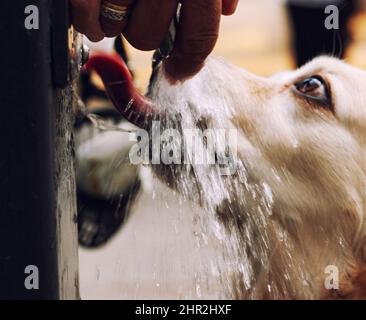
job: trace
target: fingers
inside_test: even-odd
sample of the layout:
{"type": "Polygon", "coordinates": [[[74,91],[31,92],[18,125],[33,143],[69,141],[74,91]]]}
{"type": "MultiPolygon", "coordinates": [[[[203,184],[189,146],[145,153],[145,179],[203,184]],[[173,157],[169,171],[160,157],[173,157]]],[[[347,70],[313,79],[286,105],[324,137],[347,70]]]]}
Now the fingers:
{"type": "Polygon", "coordinates": [[[134,7],[126,29],[123,33],[127,40],[136,48],[142,50],[153,50],[159,48],[164,38],[168,31],[171,22],[176,12],[179,0],[138,0],[134,7]]]}
{"type": "Polygon", "coordinates": [[[222,14],[225,15],[232,15],[235,11],[237,7],[238,3],[239,0],[222,0],[222,14]]]}
{"type": "MultiPolygon", "coordinates": [[[[114,37],[120,34],[125,27],[128,21],[128,19],[124,19],[121,21],[116,21],[100,16],[100,24],[105,36],[110,37],[114,37]]],[[[114,5],[123,6],[132,6],[132,4],[136,1],[134,0],[108,0],[108,2],[114,5]]],[[[103,4],[103,0],[101,1],[103,4]]]]}
{"type": "Polygon", "coordinates": [[[130,18],[116,21],[100,16],[102,0],[70,0],[72,11],[73,24],[78,31],[84,34],[92,41],[101,41],[105,36],[113,37],[123,32],[128,41],[135,47],[141,50],[153,50],[159,47],[168,31],[170,23],[175,15],[178,3],[182,2],[182,7],[175,45],[172,55],[164,63],[165,70],[172,80],[183,80],[196,74],[202,67],[207,56],[211,53],[217,40],[221,13],[228,15],[234,13],[239,0],[137,0],[108,0],[112,5],[125,6],[133,6],[130,18]]]}
{"type": "Polygon", "coordinates": [[[165,61],[164,66],[166,72],[172,81],[183,80],[193,76],[203,67],[204,61],[213,49],[216,43],[218,36],[220,20],[222,9],[222,0],[194,0],[182,0],[182,8],[174,50],[169,58],[165,61]]]}
{"type": "Polygon", "coordinates": [[[72,19],[74,27],[80,32],[84,34],[88,37],[90,41],[96,42],[102,40],[105,36],[101,28],[99,21],[101,0],[70,0],[71,5],[72,9],[72,19]]]}

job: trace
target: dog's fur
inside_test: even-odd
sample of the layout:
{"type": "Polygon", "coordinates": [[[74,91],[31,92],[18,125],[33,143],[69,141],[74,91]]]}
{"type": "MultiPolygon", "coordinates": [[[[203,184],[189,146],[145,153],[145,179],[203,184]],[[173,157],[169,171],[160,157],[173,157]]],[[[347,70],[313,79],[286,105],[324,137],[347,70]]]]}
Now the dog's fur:
{"type": "Polygon", "coordinates": [[[208,215],[212,212],[226,228],[235,244],[236,253],[243,263],[232,275],[232,293],[236,298],[357,299],[366,298],[366,158],[366,73],[334,58],[319,57],[298,70],[276,75],[270,78],[260,78],[215,58],[209,58],[203,70],[194,78],[180,85],[169,86],[161,68],[149,95],[155,105],[170,112],[172,121],[163,121],[168,127],[170,123],[176,128],[200,127],[205,128],[236,128],[238,132],[238,171],[232,176],[222,177],[211,167],[193,166],[189,168],[178,165],[167,166],[161,165],[152,168],[163,181],[204,207],[208,215]],[[330,102],[327,106],[301,94],[294,84],[311,76],[321,76],[328,85],[330,102]],[[339,287],[331,290],[324,285],[327,275],[327,266],[335,266],[339,271],[339,287]]]}
{"type": "MultiPolygon", "coordinates": [[[[201,92],[217,85],[217,91],[207,95],[216,98],[211,110],[196,110],[209,128],[219,125],[214,118],[229,112],[220,108],[230,108],[229,122],[239,130],[239,156],[252,180],[259,184],[265,182],[271,190],[271,215],[262,223],[256,223],[261,219],[253,218],[259,203],[240,200],[246,196],[230,181],[237,177],[226,177],[226,187],[230,195],[217,204],[215,209],[223,223],[244,242],[245,224],[256,225],[250,230],[253,234],[247,258],[252,260],[253,280],[249,286],[245,285],[239,272],[233,276],[233,287],[237,298],[342,298],[351,299],[366,298],[366,231],[365,226],[366,206],[366,90],[366,72],[350,66],[334,58],[320,57],[294,72],[282,73],[270,78],[261,78],[210,58],[201,74],[191,81],[195,92],[201,92]],[[328,83],[331,97],[331,106],[325,107],[300,94],[293,85],[301,80],[315,75],[320,76],[328,83]],[[327,276],[326,269],[329,264],[339,269],[339,289],[327,290],[323,284],[327,276]],[[248,212],[248,203],[253,208],[248,212]],[[208,72],[210,68],[215,72],[208,72]]],[[[160,84],[165,81],[161,78],[152,90],[152,99],[157,103],[162,100],[169,101],[160,84]]],[[[176,188],[186,189],[175,181],[182,176],[175,171],[171,177],[165,173],[159,176],[176,188]]],[[[218,191],[210,188],[207,193],[218,191]]],[[[198,98],[205,99],[204,94],[198,98]]]]}

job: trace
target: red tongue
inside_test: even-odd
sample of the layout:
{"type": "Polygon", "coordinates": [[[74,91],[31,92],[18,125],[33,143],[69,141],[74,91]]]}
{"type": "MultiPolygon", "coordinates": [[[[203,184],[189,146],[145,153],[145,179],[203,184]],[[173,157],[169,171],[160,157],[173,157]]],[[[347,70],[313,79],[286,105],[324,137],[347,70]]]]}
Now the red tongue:
{"type": "Polygon", "coordinates": [[[116,108],[127,120],[140,127],[147,127],[149,119],[151,119],[154,113],[154,109],[152,103],[144,96],[138,92],[134,86],[132,77],[124,61],[116,54],[94,53],[85,66],[87,71],[94,70],[101,78],[104,84],[107,93],[110,99],[116,108]]]}

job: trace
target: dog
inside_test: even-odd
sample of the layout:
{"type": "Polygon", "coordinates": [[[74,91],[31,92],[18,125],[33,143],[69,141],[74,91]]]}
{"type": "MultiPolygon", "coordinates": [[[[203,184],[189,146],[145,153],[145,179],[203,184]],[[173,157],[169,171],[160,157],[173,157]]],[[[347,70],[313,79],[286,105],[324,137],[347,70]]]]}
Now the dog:
{"type": "Polygon", "coordinates": [[[209,57],[201,72],[193,78],[177,85],[170,85],[162,64],[146,97],[137,92],[125,65],[116,59],[99,54],[91,58],[86,67],[97,72],[101,77],[111,100],[119,111],[130,121],[142,128],[151,129],[151,121],[159,119],[164,126],[180,130],[187,128],[224,128],[237,130],[237,166],[234,174],[221,176],[216,166],[173,164],[152,165],[153,170],[162,181],[203,207],[208,216],[214,216],[223,226],[235,245],[231,248],[243,262],[231,275],[231,297],[241,299],[362,299],[366,298],[366,122],[366,72],[331,57],[319,57],[297,70],[263,78],[231,65],[221,58],[209,57]]]}

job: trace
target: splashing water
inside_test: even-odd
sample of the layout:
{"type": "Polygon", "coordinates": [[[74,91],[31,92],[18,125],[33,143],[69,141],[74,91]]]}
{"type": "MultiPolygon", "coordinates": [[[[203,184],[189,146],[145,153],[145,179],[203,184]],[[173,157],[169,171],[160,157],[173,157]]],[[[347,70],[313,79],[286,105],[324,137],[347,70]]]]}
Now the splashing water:
{"type": "MultiPolygon", "coordinates": [[[[205,297],[203,292],[210,292],[212,278],[219,278],[220,288],[215,287],[211,290],[219,290],[219,298],[249,298],[268,297],[277,298],[294,292],[291,283],[299,283],[293,278],[308,280],[307,271],[293,265],[291,242],[287,241],[287,234],[278,224],[274,224],[271,218],[273,209],[273,195],[269,184],[253,175],[252,169],[257,165],[249,162],[251,149],[245,147],[250,144],[244,133],[238,126],[235,120],[235,108],[246,101],[240,86],[229,84],[240,83],[243,77],[243,71],[218,58],[209,58],[203,70],[190,81],[171,86],[160,72],[151,86],[148,95],[159,112],[161,124],[161,130],[168,129],[177,130],[181,133],[187,129],[203,131],[207,129],[236,130],[238,138],[237,154],[234,158],[236,171],[229,175],[223,175],[220,164],[201,164],[181,162],[177,164],[150,164],[156,177],[182,196],[185,202],[193,203],[203,208],[203,214],[194,217],[197,230],[194,235],[198,250],[214,245],[214,255],[204,257],[200,269],[204,271],[193,274],[194,282],[192,286],[198,297],[205,297]],[[282,270],[277,271],[284,275],[285,283],[275,283],[267,276],[271,261],[278,252],[276,247],[280,242],[282,247],[280,259],[284,261],[282,270]],[[213,238],[215,244],[210,243],[213,238]]],[[[113,130],[127,132],[133,132],[110,124],[93,115],[88,115],[89,119],[101,130],[113,130]]],[[[162,145],[170,143],[177,149],[187,146],[185,134],[180,134],[183,138],[183,142],[161,140],[162,145]]],[[[164,202],[164,195],[156,195],[154,190],[152,200],[164,202]]],[[[196,141],[202,150],[208,147],[205,140],[196,141]]],[[[155,281],[157,289],[163,287],[163,282],[155,281]]],[[[179,238],[179,230],[175,229],[175,234],[179,238]]],[[[183,150],[181,155],[187,154],[183,150]]],[[[272,175],[276,175],[275,168],[272,175]]]]}
{"type": "MultiPolygon", "coordinates": [[[[268,266],[270,244],[266,232],[269,218],[272,212],[272,195],[268,184],[252,181],[245,164],[238,156],[235,160],[237,170],[235,174],[226,176],[220,173],[220,165],[187,164],[171,165],[152,165],[152,169],[161,180],[177,191],[188,201],[200,204],[204,209],[205,214],[195,218],[200,229],[198,238],[199,245],[210,245],[205,239],[216,238],[220,244],[215,257],[210,257],[212,269],[219,274],[221,281],[220,295],[224,298],[243,297],[248,297],[256,294],[251,291],[254,283],[258,277],[257,265],[268,266]]],[[[228,130],[236,128],[233,122],[233,108],[241,93],[236,85],[231,88],[228,84],[240,78],[240,70],[219,59],[212,59],[198,76],[189,81],[173,86],[169,85],[161,75],[151,89],[150,96],[156,106],[167,114],[164,123],[164,128],[195,129],[223,129],[228,130]]],[[[196,286],[200,293],[203,284],[210,281],[202,274],[200,279],[196,274],[196,286]]],[[[242,133],[238,131],[239,141],[242,133]]]]}

